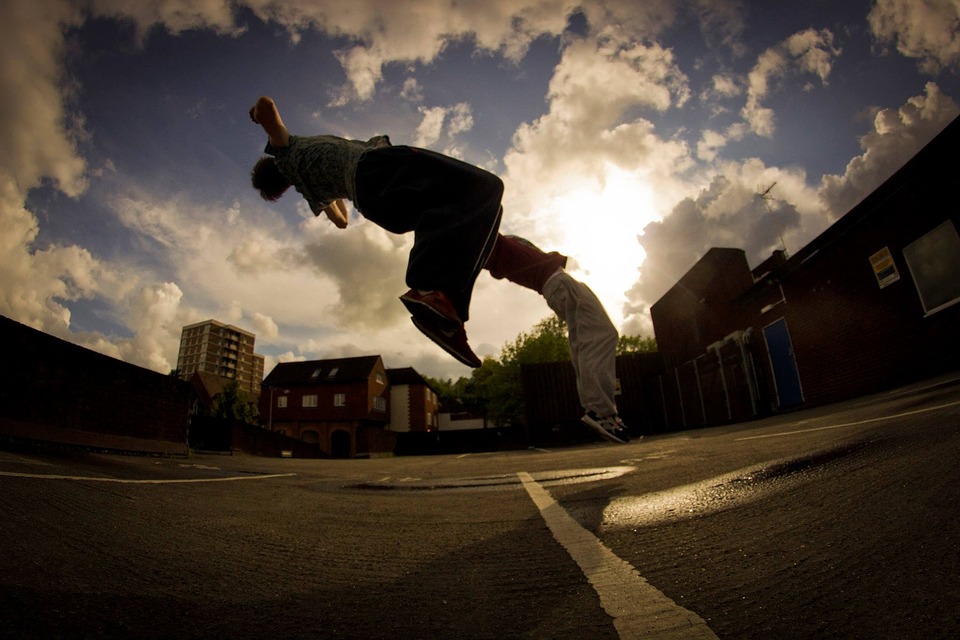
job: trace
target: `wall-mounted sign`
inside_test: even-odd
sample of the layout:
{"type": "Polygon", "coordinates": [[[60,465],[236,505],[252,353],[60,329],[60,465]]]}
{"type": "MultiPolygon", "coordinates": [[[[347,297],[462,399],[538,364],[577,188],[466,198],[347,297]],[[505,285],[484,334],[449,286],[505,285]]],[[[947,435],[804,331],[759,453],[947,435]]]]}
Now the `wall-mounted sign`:
{"type": "Polygon", "coordinates": [[[870,257],[870,261],[879,285],[881,289],[899,280],[900,278],[897,268],[888,247],[885,247],[870,257]]]}

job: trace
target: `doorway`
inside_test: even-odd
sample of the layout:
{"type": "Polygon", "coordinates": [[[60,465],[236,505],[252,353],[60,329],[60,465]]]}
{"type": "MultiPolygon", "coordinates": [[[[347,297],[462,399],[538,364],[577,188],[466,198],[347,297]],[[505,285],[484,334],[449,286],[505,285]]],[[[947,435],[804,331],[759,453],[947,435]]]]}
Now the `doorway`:
{"type": "Polygon", "coordinates": [[[785,319],[781,319],[767,326],[763,330],[774,378],[779,409],[797,405],[803,403],[803,394],[794,352],[791,340],[785,319]]]}
{"type": "Polygon", "coordinates": [[[334,458],[350,458],[352,453],[352,447],[351,436],[349,432],[342,430],[337,430],[331,433],[331,456],[334,458]]]}

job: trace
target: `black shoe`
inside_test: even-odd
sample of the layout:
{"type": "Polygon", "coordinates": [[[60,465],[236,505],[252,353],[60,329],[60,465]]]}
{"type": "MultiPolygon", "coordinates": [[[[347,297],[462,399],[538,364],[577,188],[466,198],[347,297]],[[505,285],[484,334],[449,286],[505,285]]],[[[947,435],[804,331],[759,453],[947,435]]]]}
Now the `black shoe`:
{"type": "Polygon", "coordinates": [[[624,444],[629,442],[630,438],[626,426],[616,413],[603,417],[599,417],[594,411],[587,411],[581,419],[582,422],[591,428],[608,441],[624,444]]]}

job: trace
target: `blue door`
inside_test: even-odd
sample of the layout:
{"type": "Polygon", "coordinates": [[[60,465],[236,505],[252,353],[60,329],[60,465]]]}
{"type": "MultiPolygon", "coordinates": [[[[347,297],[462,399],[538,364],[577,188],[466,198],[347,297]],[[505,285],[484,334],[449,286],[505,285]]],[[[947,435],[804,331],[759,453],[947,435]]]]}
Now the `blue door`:
{"type": "Polygon", "coordinates": [[[792,344],[785,319],[781,319],[764,328],[764,335],[774,376],[779,408],[796,405],[803,402],[802,390],[792,344]]]}

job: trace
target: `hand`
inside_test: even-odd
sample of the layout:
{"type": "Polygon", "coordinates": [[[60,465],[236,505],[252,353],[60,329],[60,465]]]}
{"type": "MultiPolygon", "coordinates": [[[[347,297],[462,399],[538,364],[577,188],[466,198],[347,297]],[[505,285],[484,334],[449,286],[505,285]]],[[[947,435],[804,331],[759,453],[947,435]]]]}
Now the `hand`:
{"type": "Polygon", "coordinates": [[[254,105],[254,106],[250,108],[249,113],[250,118],[255,124],[259,124],[256,117],[256,105],[254,105]]]}
{"type": "Polygon", "coordinates": [[[343,229],[347,228],[349,219],[346,212],[346,207],[342,200],[337,200],[325,208],[324,212],[330,221],[334,223],[339,229],[343,229]]]}

